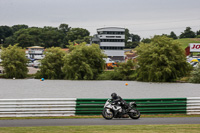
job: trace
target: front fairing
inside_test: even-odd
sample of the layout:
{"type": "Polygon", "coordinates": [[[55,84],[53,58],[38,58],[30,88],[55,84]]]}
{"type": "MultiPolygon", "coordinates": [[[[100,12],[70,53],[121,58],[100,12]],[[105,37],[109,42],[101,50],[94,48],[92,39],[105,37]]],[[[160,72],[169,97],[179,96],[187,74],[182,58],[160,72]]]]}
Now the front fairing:
{"type": "Polygon", "coordinates": [[[104,108],[108,108],[113,110],[116,111],[121,110],[121,106],[117,105],[114,105],[110,103],[113,102],[109,99],[108,99],[105,104],[104,107],[104,108]]]}
{"type": "Polygon", "coordinates": [[[110,104],[111,100],[109,99],[108,99],[105,104],[104,107],[104,108],[108,108],[112,109],[111,102],[110,104]]]}

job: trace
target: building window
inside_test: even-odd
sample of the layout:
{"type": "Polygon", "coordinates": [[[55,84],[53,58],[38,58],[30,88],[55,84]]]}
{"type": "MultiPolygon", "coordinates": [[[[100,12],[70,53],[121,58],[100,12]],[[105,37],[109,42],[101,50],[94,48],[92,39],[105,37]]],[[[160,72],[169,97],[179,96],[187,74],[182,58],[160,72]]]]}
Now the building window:
{"type": "Polygon", "coordinates": [[[115,38],[115,36],[106,36],[106,38],[115,38]]]}
{"type": "Polygon", "coordinates": [[[111,47],[101,46],[100,49],[105,50],[123,50],[125,48],[123,47],[111,47]]]}
{"type": "Polygon", "coordinates": [[[125,42],[125,40],[123,39],[100,39],[101,42],[125,42]]]}
{"type": "Polygon", "coordinates": [[[96,33],[100,34],[98,35],[103,34],[113,34],[124,35],[125,33],[126,32],[114,31],[100,31],[96,33]]]}

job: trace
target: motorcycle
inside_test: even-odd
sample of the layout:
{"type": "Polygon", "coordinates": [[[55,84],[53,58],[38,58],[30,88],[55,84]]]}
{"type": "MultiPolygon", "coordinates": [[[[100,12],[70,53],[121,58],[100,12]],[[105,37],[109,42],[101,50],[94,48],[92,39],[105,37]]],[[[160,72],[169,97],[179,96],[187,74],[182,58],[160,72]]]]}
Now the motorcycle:
{"type": "Polygon", "coordinates": [[[119,101],[118,104],[114,104],[110,99],[108,99],[105,104],[104,107],[103,112],[102,110],[102,115],[105,119],[110,120],[114,118],[129,118],[129,117],[133,119],[139,119],[140,117],[140,112],[136,109],[136,105],[137,106],[135,102],[131,102],[127,105],[130,106],[126,109],[124,109],[120,106],[121,104],[119,101]]]}

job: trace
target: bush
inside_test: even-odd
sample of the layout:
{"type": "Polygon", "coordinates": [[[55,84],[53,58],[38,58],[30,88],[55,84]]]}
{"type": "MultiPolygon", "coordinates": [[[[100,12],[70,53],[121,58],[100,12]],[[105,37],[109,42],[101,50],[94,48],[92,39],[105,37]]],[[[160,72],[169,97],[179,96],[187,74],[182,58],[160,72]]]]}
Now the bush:
{"type": "Polygon", "coordinates": [[[191,76],[189,80],[189,82],[194,83],[200,83],[200,62],[197,67],[196,66],[192,72],[191,71],[191,76]]]}
{"type": "Polygon", "coordinates": [[[155,36],[149,44],[141,43],[139,47],[136,48],[136,49],[138,56],[137,61],[138,59],[138,66],[139,66],[137,70],[138,77],[137,79],[141,81],[154,82],[165,82],[174,81],[178,78],[180,78],[186,76],[190,73],[191,68],[190,64],[186,62],[185,51],[181,48],[180,44],[172,39],[165,36],[155,36]]]}
{"type": "Polygon", "coordinates": [[[56,47],[51,47],[53,48],[48,48],[44,53],[45,57],[41,60],[41,64],[40,69],[36,74],[36,78],[54,79],[62,79],[64,76],[61,69],[62,69],[63,65],[64,65],[63,60],[64,55],[65,57],[65,52],[60,49],[62,48],[56,47]]]}
{"type": "Polygon", "coordinates": [[[115,68],[114,71],[104,71],[103,73],[98,76],[98,80],[135,80],[137,76],[136,72],[133,69],[135,65],[135,63],[131,60],[130,60],[125,63],[120,63],[119,62],[118,67],[115,68]]]}
{"type": "Polygon", "coordinates": [[[135,71],[132,69],[134,68],[136,64],[135,61],[131,60],[126,61],[128,62],[120,63],[117,65],[120,66],[116,68],[115,71],[120,74],[121,79],[124,80],[135,80],[135,73],[134,75],[135,71]]]}
{"type": "Polygon", "coordinates": [[[103,73],[99,74],[97,80],[122,80],[121,76],[119,75],[121,74],[115,71],[104,71],[103,73]]]}
{"type": "Polygon", "coordinates": [[[97,44],[93,44],[89,46],[86,45],[86,43],[84,43],[74,46],[72,45],[69,47],[71,52],[64,57],[64,66],[62,69],[62,70],[65,75],[65,79],[76,80],[90,80],[97,79],[98,74],[102,73],[105,65],[105,60],[104,62],[103,58],[106,57],[101,50],[97,44]]]}
{"type": "Polygon", "coordinates": [[[6,76],[4,74],[0,74],[0,78],[4,78],[6,76]]]}
{"type": "Polygon", "coordinates": [[[28,61],[28,59],[26,58],[24,50],[20,47],[19,47],[16,45],[12,46],[10,45],[6,48],[4,48],[2,47],[1,57],[2,61],[2,65],[4,69],[5,74],[5,78],[17,78],[15,79],[26,78],[27,76],[28,70],[26,64],[28,61]]]}

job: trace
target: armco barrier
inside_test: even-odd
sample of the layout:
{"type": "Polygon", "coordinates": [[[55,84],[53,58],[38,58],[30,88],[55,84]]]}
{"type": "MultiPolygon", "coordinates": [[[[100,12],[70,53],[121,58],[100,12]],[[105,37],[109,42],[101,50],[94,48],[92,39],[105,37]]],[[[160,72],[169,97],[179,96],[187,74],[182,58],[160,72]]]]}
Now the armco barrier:
{"type": "Polygon", "coordinates": [[[190,97],[188,98],[187,99],[187,114],[200,114],[200,97],[190,97]]]}
{"type": "Polygon", "coordinates": [[[24,117],[43,116],[68,116],[73,115],[75,114],[76,98],[41,98],[39,99],[0,99],[0,117],[24,117]]]}
{"type": "MultiPolygon", "coordinates": [[[[77,98],[79,99],[73,98],[38,98],[36,99],[0,99],[0,117],[23,117],[46,116],[60,116],[83,115],[100,115],[103,109],[103,107],[107,99],[99,99],[77,98]]],[[[142,114],[177,114],[175,113],[182,114],[200,114],[200,97],[192,98],[165,98],[131,99],[125,99],[128,103],[132,101],[136,102],[138,106],[137,108],[141,113],[142,114]]]]}
{"type": "MultiPolygon", "coordinates": [[[[128,103],[132,101],[135,101],[138,106],[137,108],[141,113],[142,114],[174,114],[179,113],[177,114],[183,113],[181,114],[186,114],[186,107],[187,99],[185,98],[154,98],[150,99],[125,99],[128,103]]],[[[107,99],[77,99],[76,104],[76,115],[100,115],[103,109],[103,107],[107,99]]]]}

